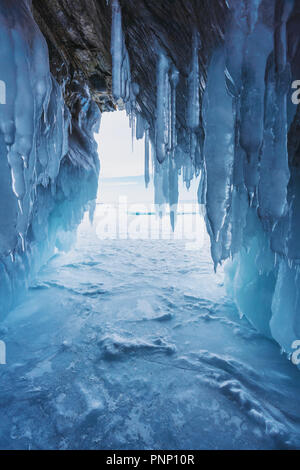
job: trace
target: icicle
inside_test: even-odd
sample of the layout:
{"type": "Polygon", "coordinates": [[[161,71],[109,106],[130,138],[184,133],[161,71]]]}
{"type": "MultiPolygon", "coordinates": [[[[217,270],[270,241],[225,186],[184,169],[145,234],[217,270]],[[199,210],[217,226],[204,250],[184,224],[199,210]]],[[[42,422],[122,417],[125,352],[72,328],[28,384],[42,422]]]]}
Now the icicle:
{"type": "Polygon", "coordinates": [[[287,138],[287,105],[286,98],[289,87],[289,83],[286,79],[287,52],[286,49],[286,22],[292,10],[293,5],[293,1],[286,1],[282,6],[282,10],[280,13],[280,24],[276,36],[275,63],[270,64],[267,79],[267,87],[265,101],[265,125],[263,146],[261,160],[259,190],[259,212],[264,221],[266,227],[271,230],[274,225],[284,214],[287,209],[287,187],[290,175],[288,161],[287,138]]]}
{"type": "Polygon", "coordinates": [[[206,182],[207,177],[206,174],[206,170],[205,161],[204,163],[201,171],[201,175],[197,193],[197,197],[199,205],[205,206],[206,204],[207,180],[206,182]]]}
{"type": "Polygon", "coordinates": [[[1,64],[6,64],[1,66],[1,79],[5,84],[5,105],[0,105],[0,130],[3,134],[5,142],[8,146],[14,143],[15,137],[15,118],[14,114],[15,106],[15,100],[17,92],[16,86],[16,72],[14,56],[14,45],[8,23],[5,18],[0,15],[0,21],[1,25],[0,30],[0,42],[1,46],[0,53],[0,60],[1,64]]]}
{"type": "Polygon", "coordinates": [[[199,76],[199,61],[198,56],[199,44],[198,33],[195,32],[193,36],[192,60],[191,64],[190,71],[188,78],[188,92],[187,115],[187,124],[189,128],[193,131],[199,127],[200,121],[200,99],[199,76]]]}
{"type": "MultiPolygon", "coordinates": [[[[261,18],[262,14],[256,13],[257,9],[257,1],[253,0],[249,6],[250,30],[245,40],[245,52],[243,60],[243,84],[241,96],[241,112],[240,143],[247,156],[245,163],[245,182],[249,193],[250,201],[253,201],[258,181],[259,152],[263,141],[264,117],[265,70],[268,58],[273,48],[273,30],[270,25],[274,8],[274,3],[268,1],[271,18],[267,21],[263,18],[261,18]]],[[[242,6],[237,7],[242,18],[244,14],[242,6]]]]}
{"type": "MultiPolygon", "coordinates": [[[[168,197],[167,190],[166,186],[168,182],[168,168],[167,161],[164,161],[161,165],[156,157],[155,160],[153,157],[154,171],[154,199],[156,207],[161,216],[165,210],[165,205],[168,201],[168,197]]],[[[154,157],[155,151],[153,156],[154,157]]]]}
{"type": "Polygon", "coordinates": [[[172,151],[172,93],[170,79],[168,79],[167,82],[167,127],[168,135],[167,148],[167,152],[168,156],[170,156],[172,151]]]}
{"type": "Polygon", "coordinates": [[[112,68],[112,90],[115,100],[118,100],[122,95],[122,68],[123,46],[122,18],[120,5],[118,0],[112,0],[112,23],[111,40],[112,68]]]}
{"type": "Polygon", "coordinates": [[[137,113],[136,120],[136,139],[138,140],[143,139],[145,131],[145,121],[141,114],[139,113],[137,113]]]}
{"type": "Polygon", "coordinates": [[[161,164],[166,159],[166,147],[168,143],[169,135],[169,88],[170,88],[168,75],[169,67],[169,61],[163,52],[160,52],[158,57],[157,72],[157,93],[156,116],[156,157],[161,164]]]}
{"type": "Polygon", "coordinates": [[[234,131],[235,131],[232,99],[227,93],[224,73],[225,65],[225,60],[223,50],[221,49],[214,54],[209,67],[207,86],[205,93],[203,119],[205,126],[204,156],[205,160],[207,180],[207,191],[206,195],[207,215],[211,231],[216,242],[219,240],[221,230],[224,224],[230,201],[230,196],[232,181],[232,174],[234,155],[234,131]]]}
{"type": "Polygon", "coordinates": [[[282,91],[278,90],[274,73],[274,65],[269,74],[266,99],[266,117],[263,148],[262,151],[260,171],[259,192],[259,213],[262,218],[266,219],[265,222],[268,229],[271,229],[276,221],[283,215],[286,208],[287,185],[289,180],[288,155],[287,150],[286,103],[286,96],[282,91]]]}
{"type": "Polygon", "coordinates": [[[170,209],[170,221],[173,232],[175,228],[176,218],[177,207],[179,194],[178,189],[178,174],[175,163],[174,159],[170,158],[169,161],[169,173],[168,188],[169,192],[168,196],[170,209]]]}
{"type": "Polygon", "coordinates": [[[175,66],[172,66],[170,78],[171,84],[171,148],[173,152],[173,156],[174,154],[174,150],[177,144],[176,123],[177,118],[176,101],[176,97],[177,87],[179,80],[179,73],[175,66]]]}
{"type": "Polygon", "coordinates": [[[194,176],[194,166],[192,161],[190,157],[189,159],[189,156],[186,156],[185,161],[183,168],[183,180],[185,183],[187,189],[189,190],[190,188],[191,182],[194,176]]]}
{"type": "MultiPolygon", "coordinates": [[[[121,79],[121,96],[126,104],[128,102],[134,102],[135,100],[135,96],[131,96],[132,92],[131,83],[131,74],[129,57],[128,52],[125,45],[124,38],[123,36],[122,38],[123,56],[122,66],[121,79]]],[[[130,106],[131,110],[134,106],[130,106]]]]}
{"type": "Polygon", "coordinates": [[[136,118],[134,113],[132,110],[131,115],[131,137],[132,149],[132,153],[134,150],[134,141],[136,130],[136,118]]]}
{"type": "Polygon", "coordinates": [[[199,69],[199,60],[198,56],[199,44],[198,33],[194,32],[193,36],[192,59],[190,68],[190,72],[188,78],[188,93],[187,116],[187,125],[190,130],[190,155],[193,162],[195,158],[196,147],[197,143],[195,132],[199,127],[200,123],[200,92],[199,69]]]}
{"type": "Polygon", "coordinates": [[[149,138],[149,128],[148,126],[145,130],[145,176],[145,183],[146,189],[148,186],[150,181],[149,166],[149,143],[150,145],[149,138]]]}
{"type": "Polygon", "coordinates": [[[118,105],[125,106],[127,114],[131,115],[135,109],[135,105],[136,97],[139,92],[139,88],[137,84],[131,84],[131,78],[130,61],[122,29],[122,15],[120,5],[118,0],[112,0],[112,19],[111,42],[112,66],[112,88],[113,96],[118,105]]]}

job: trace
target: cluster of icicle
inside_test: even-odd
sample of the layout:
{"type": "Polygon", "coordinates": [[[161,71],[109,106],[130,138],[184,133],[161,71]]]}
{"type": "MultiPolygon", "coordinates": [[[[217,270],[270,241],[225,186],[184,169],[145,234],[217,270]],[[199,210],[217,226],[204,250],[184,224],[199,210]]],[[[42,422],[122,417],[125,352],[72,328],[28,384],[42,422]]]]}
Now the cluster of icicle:
{"type": "Polygon", "coordinates": [[[142,114],[138,101],[139,85],[131,81],[130,64],[122,27],[122,14],[120,5],[118,0],[111,0],[112,14],[112,35],[111,48],[113,67],[113,73],[112,90],[114,98],[117,104],[123,103],[130,118],[130,125],[137,139],[145,138],[145,182],[147,187],[150,179],[149,172],[150,134],[152,143],[151,147],[153,155],[153,164],[155,168],[155,203],[159,206],[169,202],[171,209],[171,224],[175,225],[176,207],[178,200],[178,176],[183,170],[183,178],[188,187],[195,174],[199,175],[200,149],[201,145],[200,138],[202,134],[200,128],[200,113],[199,66],[198,57],[199,39],[196,31],[194,35],[191,70],[189,76],[188,92],[189,96],[187,110],[187,121],[189,132],[190,157],[183,165],[184,157],[187,153],[183,152],[177,141],[176,93],[180,74],[163,49],[158,48],[157,59],[156,84],[157,91],[156,104],[156,117],[155,128],[151,129],[149,124],[142,114]]]}
{"type": "MultiPolygon", "coordinates": [[[[186,82],[186,124],[184,142],[179,142],[177,133],[176,98],[177,85],[181,77],[175,65],[164,50],[158,48],[157,55],[155,128],[150,130],[155,171],[154,179],[157,203],[169,202],[175,210],[178,199],[178,174],[182,174],[187,186],[194,176],[200,175],[199,202],[204,208],[207,227],[211,240],[211,249],[215,267],[230,257],[233,261],[228,266],[229,288],[233,293],[241,314],[245,314],[260,331],[277,340],[287,352],[292,352],[292,343],[300,337],[300,273],[299,269],[300,251],[300,182],[294,168],[292,178],[289,166],[287,135],[297,109],[290,98],[291,83],[298,77],[291,77],[286,38],[287,22],[295,5],[293,0],[278,2],[271,0],[227,0],[230,21],[225,34],[224,43],[211,56],[205,85],[199,71],[199,52],[201,45],[197,30],[192,34],[189,73],[186,82]]],[[[115,98],[130,102],[130,114],[138,117],[138,138],[146,131],[146,181],[149,181],[149,126],[139,115],[137,102],[138,86],[130,83],[130,66],[124,39],[120,6],[117,0],[113,0],[112,48],[113,66],[113,93],[115,98]]]]}
{"type": "Polygon", "coordinates": [[[141,139],[145,137],[145,184],[148,185],[150,180],[149,165],[150,161],[149,154],[149,126],[147,122],[142,116],[136,98],[139,93],[139,87],[137,83],[131,81],[131,77],[130,62],[128,53],[125,42],[122,25],[122,14],[120,5],[118,0],[111,0],[112,16],[111,50],[112,60],[112,91],[114,99],[120,108],[124,105],[130,120],[130,126],[132,130],[132,136],[141,139]]]}
{"type": "Polygon", "coordinates": [[[27,1],[0,2],[0,80],[4,85],[5,95],[0,105],[0,264],[0,315],[5,313],[17,296],[17,292],[22,292],[29,273],[33,273],[52,254],[59,237],[72,228],[80,221],[81,206],[87,202],[87,195],[75,188],[77,179],[83,181],[82,169],[90,169],[96,174],[95,150],[92,143],[93,131],[99,116],[93,105],[82,106],[78,127],[82,126],[81,139],[86,141],[86,154],[76,142],[76,133],[72,132],[71,115],[63,100],[63,89],[50,74],[48,52],[46,42],[33,19],[27,1]],[[68,161],[63,158],[69,153],[68,161]]]}

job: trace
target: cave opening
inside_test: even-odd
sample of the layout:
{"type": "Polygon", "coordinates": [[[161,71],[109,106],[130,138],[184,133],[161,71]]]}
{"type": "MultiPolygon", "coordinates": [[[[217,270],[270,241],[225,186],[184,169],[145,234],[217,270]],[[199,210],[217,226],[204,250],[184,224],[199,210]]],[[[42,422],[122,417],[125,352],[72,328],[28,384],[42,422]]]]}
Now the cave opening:
{"type": "MultiPolygon", "coordinates": [[[[197,200],[197,192],[200,179],[200,175],[186,185],[180,172],[179,176],[178,203],[172,205],[165,202],[161,204],[156,196],[154,164],[153,160],[149,162],[148,175],[148,180],[146,180],[145,155],[145,138],[136,139],[125,111],[110,113],[102,113],[100,131],[96,138],[99,153],[100,167],[97,200],[98,209],[108,216],[113,238],[143,239],[150,240],[183,240],[187,251],[209,250],[209,242],[202,209],[197,200]]],[[[103,219],[99,220],[99,229],[104,234],[108,227],[103,219]]]]}

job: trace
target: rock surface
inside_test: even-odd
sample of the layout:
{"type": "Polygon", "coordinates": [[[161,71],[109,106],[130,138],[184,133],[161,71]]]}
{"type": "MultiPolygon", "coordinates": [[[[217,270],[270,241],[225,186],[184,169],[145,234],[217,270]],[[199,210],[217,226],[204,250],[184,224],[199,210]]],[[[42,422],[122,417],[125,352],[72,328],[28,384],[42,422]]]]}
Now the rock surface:
{"type": "MultiPolygon", "coordinates": [[[[158,0],[154,2],[143,0],[124,0],[120,2],[122,10],[125,39],[130,58],[133,80],[139,84],[140,90],[138,101],[149,123],[153,121],[155,113],[157,48],[161,45],[172,59],[180,73],[179,93],[182,110],[186,99],[185,90],[189,64],[193,30],[199,30],[201,41],[200,66],[203,90],[206,73],[208,56],[212,49],[218,42],[222,41],[227,8],[224,0],[158,0]]],[[[111,4],[105,0],[33,0],[32,4],[34,16],[48,43],[52,74],[61,82],[66,81],[66,101],[70,100],[70,96],[78,86],[78,82],[88,85],[94,100],[99,104],[101,111],[114,109],[111,93],[111,83],[112,69],[110,49],[111,33],[111,4]]],[[[184,112],[178,112],[179,122],[184,123],[184,112]]]]}

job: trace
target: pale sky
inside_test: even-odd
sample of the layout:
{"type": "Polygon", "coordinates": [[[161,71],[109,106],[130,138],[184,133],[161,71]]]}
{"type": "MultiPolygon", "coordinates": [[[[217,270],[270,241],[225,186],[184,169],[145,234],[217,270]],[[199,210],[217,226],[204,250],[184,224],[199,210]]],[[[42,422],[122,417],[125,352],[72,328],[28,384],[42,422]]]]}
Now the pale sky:
{"type": "Polygon", "coordinates": [[[134,140],[134,150],[132,153],[132,145],[131,130],[129,126],[129,121],[125,111],[120,111],[116,112],[106,112],[102,114],[100,131],[96,138],[98,144],[101,166],[101,170],[100,177],[104,178],[134,176],[139,176],[144,174],[144,140],[134,140]]]}
{"type": "MultiPolygon", "coordinates": [[[[132,143],[131,130],[129,126],[129,121],[125,111],[117,111],[115,112],[106,112],[102,114],[100,129],[99,134],[95,136],[98,146],[101,168],[100,174],[98,200],[101,202],[108,202],[117,201],[120,196],[126,196],[129,201],[146,201],[151,202],[154,200],[153,189],[152,166],[150,161],[150,174],[151,176],[149,188],[146,190],[143,177],[140,181],[123,182],[117,179],[115,183],[105,178],[118,178],[144,175],[144,140],[138,140],[134,139],[134,148],[132,153],[132,143]]],[[[189,192],[179,177],[179,192],[181,201],[196,201],[199,182],[199,178],[193,180],[189,192]]]]}

